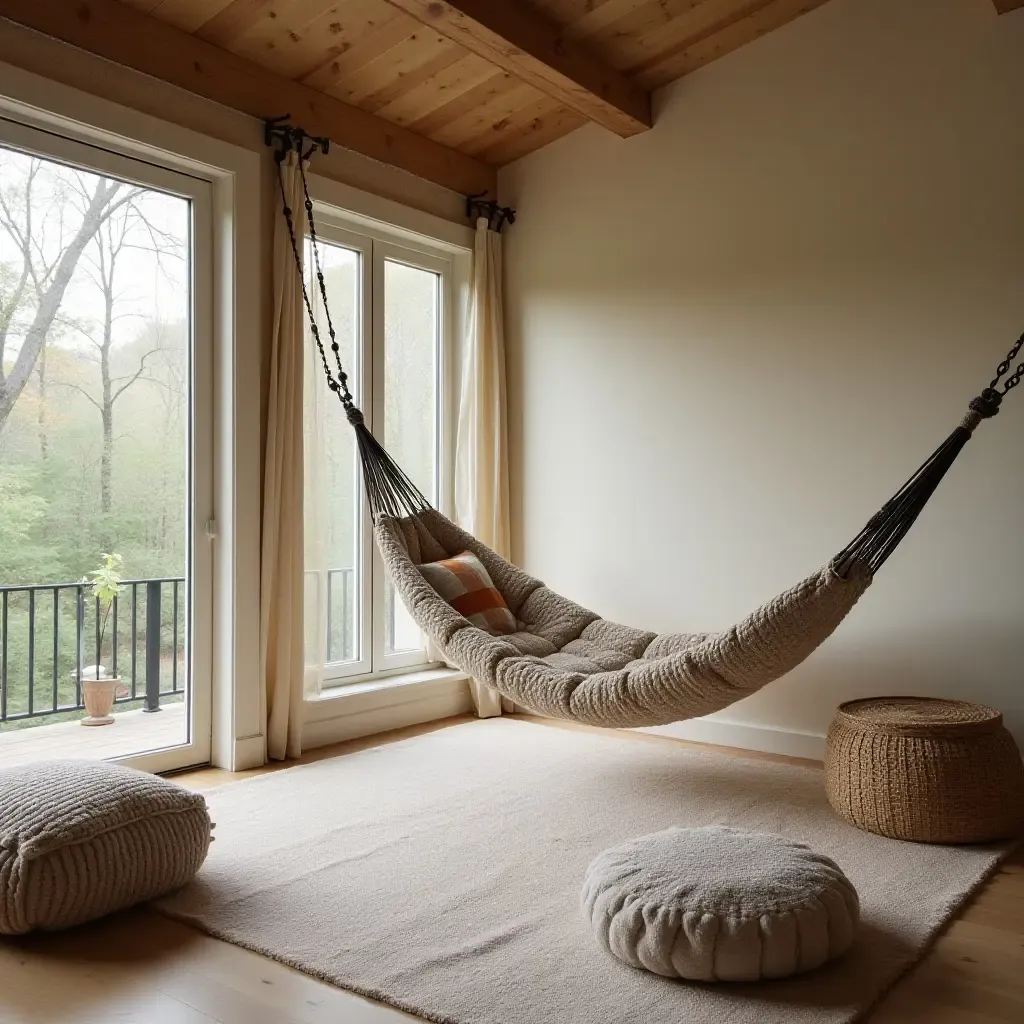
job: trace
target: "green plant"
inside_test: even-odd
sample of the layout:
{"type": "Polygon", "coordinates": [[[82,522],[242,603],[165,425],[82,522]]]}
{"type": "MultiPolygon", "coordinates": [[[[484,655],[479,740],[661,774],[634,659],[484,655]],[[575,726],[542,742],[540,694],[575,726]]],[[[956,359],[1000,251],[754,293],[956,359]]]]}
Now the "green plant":
{"type": "MultiPolygon", "coordinates": [[[[102,652],[102,648],[109,616],[114,601],[118,596],[122,579],[123,560],[121,555],[114,553],[104,553],[102,565],[90,573],[91,579],[87,576],[82,582],[88,583],[94,596],[97,600],[102,613],[102,617],[99,635],[98,652],[102,652]]],[[[99,680],[99,665],[96,664],[96,676],[99,680]]]]}

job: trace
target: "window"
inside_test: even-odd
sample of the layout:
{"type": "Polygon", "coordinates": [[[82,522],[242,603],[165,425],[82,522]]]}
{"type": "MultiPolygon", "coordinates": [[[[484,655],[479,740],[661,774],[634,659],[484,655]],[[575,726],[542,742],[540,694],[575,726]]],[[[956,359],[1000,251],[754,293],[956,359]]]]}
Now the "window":
{"type": "Polygon", "coordinates": [[[208,181],[16,121],[0,119],[0,558],[0,765],[36,755],[117,758],[164,771],[210,758],[211,565],[209,545],[198,540],[211,507],[212,188],[208,181]],[[116,596],[95,594],[84,580],[105,564],[122,577],[116,596]],[[90,730],[67,727],[86,716],[90,730]]]}
{"type": "MultiPolygon", "coordinates": [[[[445,385],[451,301],[452,259],[445,251],[376,229],[349,230],[337,216],[320,215],[319,253],[329,308],[325,310],[316,285],[315,256],[307,240],[305,257],[307,284],[324,341],[328,342],[328,310],[339,346],[339,359],[349,376],[349,385],[372,430],[432,503],[441,503],[447,475],[445,385]]],[[[421,667],[429,663],[427,641],[396,596],[374,546],[353,433],[337,400],[328,390],[315,346],[307,328],[305,423],[306,457],[306,606],[307,690],[312,691],[364,677],[421,667]]]]}

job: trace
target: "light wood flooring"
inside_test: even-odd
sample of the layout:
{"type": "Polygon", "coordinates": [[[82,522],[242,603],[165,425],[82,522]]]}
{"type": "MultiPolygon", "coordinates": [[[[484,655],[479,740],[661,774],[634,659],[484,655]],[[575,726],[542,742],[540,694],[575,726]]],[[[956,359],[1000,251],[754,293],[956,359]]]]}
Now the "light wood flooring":
{"type": "MultiPolygon", "coordinates": [[[[249,951],[220,942],[148,910],[137,910],[68,933],[0,941],[0,1024],[329,1024],[386,1024],[417,1019],[321,982],[249,951]]],[[[1015,1024],[1024,1021],[1024,851],[1019,851],[1006,862],[941,937],[918,968],[905,978],[870,1017],[872,1024],[1015,1024]]],[[[303,761],[320,760],[439,728],[458,727],[464,717],[312,751],[303,761]]],[[[279,768],[273,766],[237,775],[209,768],[177,776],[183,784],[200,789],[279,768]]],[[[810,764],[789,759],[716,748],[724,754],[810,764]]],[[[680,743],[684,741],[637,734],[637,743],[680,743]]],[[[576,727],[543,723],[552,728],[576,727]]]]}

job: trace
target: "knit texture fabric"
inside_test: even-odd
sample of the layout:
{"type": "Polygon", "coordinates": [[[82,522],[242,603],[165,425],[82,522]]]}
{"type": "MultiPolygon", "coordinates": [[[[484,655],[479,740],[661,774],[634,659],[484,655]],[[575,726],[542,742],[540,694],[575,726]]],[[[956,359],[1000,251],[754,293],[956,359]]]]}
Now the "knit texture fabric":
{"type": "Polygon", "coordinates": [[[867,568],[856,564],[844,580],[827,565],[724,632],[657,634],[606,620],[549,589],[540,581],[514,566],[432,509],[409,519],[379,518],[374,535],[388,573],[411,615],[453,664],[533,713],[609,727],[651,726],[707,715],[743,698],[798,666],[837,628],[872,580],[867,568]],[[481,561],[520,627],[517,632],[496,637],[473,625],[438,594],[418,567],[469,550],[481,561]]]}
{"type": "Polygon", "coordinates": [[[211,825],[204,798],[164,779],[126,767],[95,761],[58,760],[37,762],[0,771],[0,935],[67,928],[172,891],[190,880],[204,861],[211,841],[211,825]]]}
{"type": "Polygon", "coordinates": [[[582,909],[601,945],[620,960],[662,976],[710,982],[779,978],[813,969],[846,952],[852,944],[859,916],[859,900],[852,884],[832,860],[784,836],[714,826],[690,829],[674,827],[625,842],[598,855],[587,868],[581,899],[582,909]]]}

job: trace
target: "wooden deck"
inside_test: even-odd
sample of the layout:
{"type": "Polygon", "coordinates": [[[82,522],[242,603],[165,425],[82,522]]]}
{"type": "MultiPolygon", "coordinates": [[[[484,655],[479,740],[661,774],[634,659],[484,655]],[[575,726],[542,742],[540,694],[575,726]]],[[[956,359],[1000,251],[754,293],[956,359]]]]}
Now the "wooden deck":
{"type": "Polygon", "coordinates": [[[41,759],[60,758],[107,759],[132,755],[183,743],[187,741],[186,704],[180,702],[163,704],[159,712],[151,713],[135,710],[115,714],[113,724],[99,727],[86,727],[75,721],[39,725],[0,733],[0,769],[41,759]]]}

